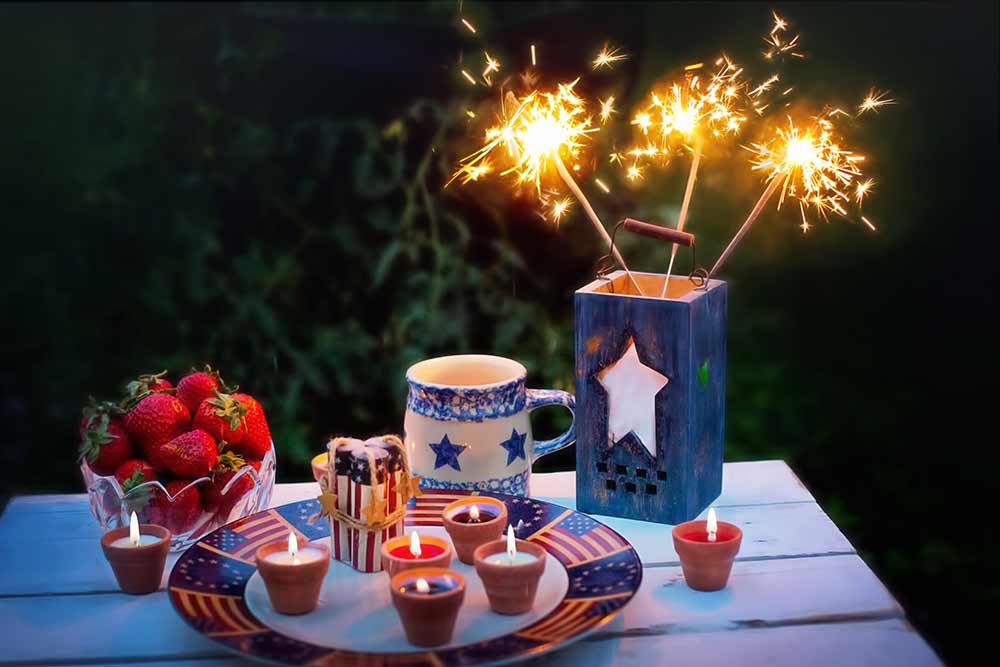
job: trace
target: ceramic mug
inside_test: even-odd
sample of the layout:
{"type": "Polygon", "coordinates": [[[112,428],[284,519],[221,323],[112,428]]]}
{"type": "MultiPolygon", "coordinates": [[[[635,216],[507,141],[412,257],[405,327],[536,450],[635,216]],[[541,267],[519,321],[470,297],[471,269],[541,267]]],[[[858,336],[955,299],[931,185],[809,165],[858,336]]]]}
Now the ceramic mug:
{"type": "Polygon", "coordinates": [[[544,405],[562,405],[574,413],[575,397],[566,391],[525,389],[526,368],[521,364],[508,358],[485,355],[455,355],[424,360],[410,367],[405,375],[409,387],[404,424],[405,439],[411,470],[422,478],[423,488],[461,489],[502,492],[517,495],[528,495],[531,464],[537,458],[568,446],[575,441],[574,425],[555,439],[537,442],[533,440],[529,416],[531,411],[544,405]]]}

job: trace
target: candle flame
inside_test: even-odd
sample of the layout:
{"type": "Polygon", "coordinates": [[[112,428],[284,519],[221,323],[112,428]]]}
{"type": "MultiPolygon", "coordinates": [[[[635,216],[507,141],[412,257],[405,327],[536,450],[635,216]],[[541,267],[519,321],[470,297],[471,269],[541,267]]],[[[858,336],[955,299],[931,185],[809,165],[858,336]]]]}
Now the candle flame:
{"type": "Polygon", "coordinates": [[[419,536],[416,530],[411,532],[410,549],[410,553],[415,557],[421,556],[422,552],[419,536]]]}
{"type": "Polygon", "coordinates": [[[507,554],[512,561],[516,556],[517,552],[513,525],[509,525],[507,533],[507,554]]]}
{"type": "Polygon", "coordinates": [[[130,519],[130,543],[134,546],[139,546],[140,540],[139,526],[137,516],[135,511],[132,511],[130,519]]]}
{"type": "Polygon", "coordinates": [[[298,551],[298,544],[296,536],[293,532],[290,531],[288,541],[288,550],[290,554],[294,560],[297,555],[298,551]]]}
{"type": "Polygon", "coordinates": [[[715,542],[717,538],[717,532],[718,528],[717,521],[717,517],[714,508],[710,508],[708,513],[707,520],[708,541],[715,542]]]}
{"type": "Polygon", "coordinates": [[[416,582],[416,588],[418,592],[423,593],[429,593],[430,589],[428,582],[423,578],[418,578],[416,582]]]}
{"type": "Polygon", "coordinates": [[[480,517],[480,513],[479,509],[477,505],[473,504],[470,507],[469,511],[470,519],[474,520],[478,520],[480,517]]]}

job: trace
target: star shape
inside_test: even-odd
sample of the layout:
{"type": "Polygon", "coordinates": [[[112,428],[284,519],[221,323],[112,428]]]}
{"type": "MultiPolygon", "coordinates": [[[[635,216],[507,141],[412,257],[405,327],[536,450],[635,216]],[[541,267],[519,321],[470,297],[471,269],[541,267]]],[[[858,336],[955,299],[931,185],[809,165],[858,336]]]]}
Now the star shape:
{"type": "Polygon", "coordinates": [[[435,470],[447,465],[457,471],[461,471],[460,465],[458,461],[458,456],[465,451],[468,445],[458,444],[452,444],[449,439],[446,433],[440,442],[436,443],[428,443],[430,448],[433,450],[436,456],[435,463],[435,470]]]}
{"type": "Polygon", "coordinates": [[[527,433],[519,434],[513,428],[510,438],[500,443],[500,446],[507,450],[507,463],[508,467],[516,458],[526,459],[526,455],[524,449],[527,433]]]}
{"type": "Polygon", "coordinates": [[[337,505],[337,497],[335,493],[324,492],[316,499],[320,502],[321,511],[320,509],[321,516],[334,516],[337,505]]]}
{"type": "Polygon", "coordinates": [[[386,503],[381,499],[373,497],[370,504],[363,509],[362,512],[365,516],[368,525],[376,525],[381,523],[385,518],[384,508],[386,503]]]}
{"type": "Polygon", "coordinates": [[[668,378],[652,368],[643,364],[639,358],[634,340],[630,338],[629,343],[622,357],[599,372],[598,380],[608,395],[609,413],[608,426],[610,438],[614,444],[631,431],[655,460],[657,449],[655,435],[655,395],[669,382],[668,378]]]}

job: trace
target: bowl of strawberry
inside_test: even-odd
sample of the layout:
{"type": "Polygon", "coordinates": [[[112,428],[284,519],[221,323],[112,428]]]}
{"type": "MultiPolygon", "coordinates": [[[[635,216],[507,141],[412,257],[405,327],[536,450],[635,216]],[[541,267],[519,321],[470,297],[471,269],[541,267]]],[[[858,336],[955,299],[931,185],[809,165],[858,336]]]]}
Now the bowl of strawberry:
{"type": "Polygon", "coordinates": [[[172,534],[171,551],[186,548],[214,529],[266,508],[271,498],[276,470],[276,457],[264,410],[254,396],[227,387],[216,370],[208,367],[185,374],[174,387],[164,373],[144,375],[127,384],[125,397],[117,402],[92,400],[83,410],[80,426],[80,464],[93,513],[105,530],[129,525],[130,514],[135,510],[141,523],[164,525],[172,534]]]}

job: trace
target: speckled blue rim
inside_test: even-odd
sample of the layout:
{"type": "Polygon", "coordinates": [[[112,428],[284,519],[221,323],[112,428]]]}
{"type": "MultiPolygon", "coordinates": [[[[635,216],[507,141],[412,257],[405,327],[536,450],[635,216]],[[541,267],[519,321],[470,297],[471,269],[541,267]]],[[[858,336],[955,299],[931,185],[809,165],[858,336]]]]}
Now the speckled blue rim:
{"type": "MultiPolygon", "coordinates": [[[[642,567],[637,552],[621,535],[587,515],[543,501],[493,493],[482,493],[505,502],[513,525],[523,522],[518,535],[539,545],[566,568],[569,587],[563,599],[549,614],[525,627],[501,637],[451,648],[403,653],[363,653],[327,648],[289,637],[267,627],[251,611],[245,601],[245,586],[256,568],[253,558],[257,547],[293,530],[304,541],[329,536],[328,521],[309,521],[320,510],[317,500],[300,501],[255,514],[216,530],[184,552],[170,574],[168,589],[174,608],[191,627],[230,650],[255,659],[284,664],[364,664],[371,667],[407,665],[414,667],[457,667],[495,665],[523,659],[560,648],[602,627],[633,598],[641,583],[642,567]]],[[[406,526],[441,526],[441,510],[451,501],[470,495],[469,491],[429,491],[409,503],[406,526]]]]}
{"type": "Polygon", "coordinates": [[[447,421],[474,421],[511,416],[525,410],[526,400],[525,382],[527,371],[519,362],[502,357],[487,355],[454,355],[424,360],[413,365],[407,370],[406,377],[409,388],[407,400],[407,409],[417,414],[433,419],[447,421]],[[462,386],[421,380],[418,376],[433,366],[453,362],[460,358],[506,368],[509,377],[493,383],[462,386]]]}

